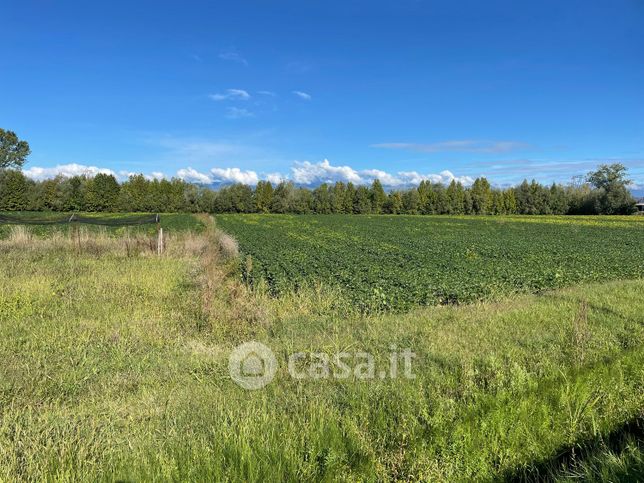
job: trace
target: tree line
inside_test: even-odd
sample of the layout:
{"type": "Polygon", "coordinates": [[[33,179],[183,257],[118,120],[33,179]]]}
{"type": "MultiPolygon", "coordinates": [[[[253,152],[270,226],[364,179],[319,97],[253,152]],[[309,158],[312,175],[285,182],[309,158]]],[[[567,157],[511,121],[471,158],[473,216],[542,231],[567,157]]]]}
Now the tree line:
{"type": "Polygon", "coordinates": [[[493,187],[485,177],[478,177],[469,188],[454,180],[448,186],[426,180],[414,187],[386,192],[377,178],[368,186],[342,182],[324,183],[312,189],[298,186],[287,180],[275,185],[267,181],[259,181],[255,187],[237,183],[216,190],[177,179],[149,179],[141,175],[131,176],[121,184],[113,175],[100,173],[93,176],[58,177],[41,181],[30,180],[20,170],[30,152],[28,143],[20,140],[13,132],[0,129],[0,211],[9,211],[168,212],[332,214],[466,214],[489,215],[516,214],[536,215],[551,214],[630,214],[636,211],[635,200],[628,189],[627,169],[621,164],[602,165],[577,183],[544,185],[534,181],[525,180],[517,186],[502,189],[493,187]]]}
{"type": "Polygon", "coordinates": [[[493,188],[485,177],[477,178],[469,188],[454,180],[448,185],[423,181],[416,187],[386,192],[378,179],[369,186],[340,182],[330,184],[324,183],[312,189],[297,186],[287,180],[276,185],[261,180],[255,187],[237,184],[214,189],[189,183],[179,179],[148,179],[142,175],[134,175],[121,184],[112,174],[100,174],[89,176],[58,177],[41,181],[30,180],[18,169],[0,169],[0,211],[13,211],[164,212],[260,213],[327,214],[467,214],[490,215],[515,214],[539,215],[546,214],[632,214],[635,210],[635,201],[627,188],[626,169],[620,165],[605,165],[589,175],[585,182],[567,185],[555,184],[547,186],[534,181],[503,189],[493,188]]]}

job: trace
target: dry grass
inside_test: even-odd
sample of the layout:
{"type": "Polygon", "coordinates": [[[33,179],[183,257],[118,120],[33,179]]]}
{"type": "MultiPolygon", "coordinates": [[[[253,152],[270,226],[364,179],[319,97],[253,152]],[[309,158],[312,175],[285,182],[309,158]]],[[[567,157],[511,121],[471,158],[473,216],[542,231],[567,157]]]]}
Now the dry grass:
{"type": "Polygon", "coordinates": [[[580,303],[578,312],[573,319],[572,328],[572,342],[574,353],[575,363],[580,367],[584,362],[586,348],[588,344],[590,336],[590,332],[588,326],[588,304],[585,300],[580,303]]]}
{"type": "Polygon", "coordinates": [[[199,218],[207,229],[199,236],[204,240],[203,249],[200,254],[200,271],[198,278],[201,289],[204,320],[210,326],[217,326],[227,332],[232,331],[246,333],[253,330],[253,326],[262,325],[267,325],[269,320],[266,301],[259,293],[253,292],[241,282],[240,278],[235,276],[239,269],[237,243],[233,238],[217,229],[211,216],[201,214],[199,218]]]}
{"type": "MultiPolygon", "coordinates": [[[[72,251],[77,253],[97,256],[108,255],[132,257],[145,256],[157,256],[157,237],[141,233],[133,233],[127,232],[121,236],[113,236],[105,229],[89,229],[82,227],[66,232],[59,231],[53,232],[46,238],[35,236],[28,226],[12,226],[8,235],[5,239],[0,239],[0,250],[18,250],[32,252],[72,251]]],[[[202,235],[191,231],[164,234],[164,243],[165,249],[163,256],[178,258],[191,257],[200,257],[208,248],[209,240],[202,235]]]]}
{"type": "Polygon", "coordinates": [[[225,257],[230,258],[235,258],[239,256],[239,249],[238,242],[234,238],[227,234],[223,232],[219,232],[218,237],[219,247],[221,252],[225,257]]]}
{"type": "Polygon", "coordinates": [[[47,238],[35,237],[28,227],[22,226],[13,226],[6,239],[0,239],[0,250],[17,250],[33,252],[72,251],[89,255],[116,254],[130,256],[135,256],[156,253],[156,240],[141,234],[119,237],[109,236],[106,230],[89,230],[83,226],[69,232],[54,232],[47,238]]]}

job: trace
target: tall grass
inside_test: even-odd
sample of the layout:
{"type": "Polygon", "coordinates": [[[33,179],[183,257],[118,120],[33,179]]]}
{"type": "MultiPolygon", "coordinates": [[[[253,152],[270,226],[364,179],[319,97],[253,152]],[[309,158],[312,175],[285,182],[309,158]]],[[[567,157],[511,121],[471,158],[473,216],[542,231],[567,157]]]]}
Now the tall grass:
{"type": "Polygon", "coordinates": [[[159,257],[145,247],[128,250],[127,240],[94,234],[78,252],[72,236],[39,240],[18,232],[0,243],[0,410],[0,480],[65,481],[105,480],[280,481],[359,481],[412,480],[435,481],[556,478],[621,479],[642,477],[642,435],[632,428],[644,415],[644,305],[642,280],[596,284],[466,306],[431,307],[399,315],[384,314],[368,316],[338,306],[340,296],[319,285],[278,300],[243,284],[233,252],[214,228],[197,235],[186,234],[169,240],[166,255],[159,257]],[[381,364],[388,359],[392,346],[410,348],[419,355],[414,364],[415,379],[335,380],[293,380],[286,370],[286,357],[293,352],[367,351],[381,364]],[[261,391],[247,391],[233,384],[228,373],[228,355],[239,342],[258,339],[273,349],[281,366],[274,381],[261,391]]]}

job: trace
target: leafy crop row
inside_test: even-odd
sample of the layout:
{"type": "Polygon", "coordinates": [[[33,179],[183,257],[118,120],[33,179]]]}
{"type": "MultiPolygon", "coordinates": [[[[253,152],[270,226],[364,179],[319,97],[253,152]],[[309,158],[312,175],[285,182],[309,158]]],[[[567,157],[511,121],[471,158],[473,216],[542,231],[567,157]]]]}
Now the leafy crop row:
{"type": "Polygon", "coordinates": [[[490,218],[448,217],[380,216],[217,215],[217,224],[239,241],[243,253],[252,258],[252,264],[244,263],[243,275],[250,284],[263,279],[275,295],[318,281],[339,287],[350,301],[364,309],[406,310],[415,306],[469,302],[512,293],[533,292],[584,282],[644,277],[644,222],[635,218],[595,218],[549,217],[527,219],[520,217],[490,218]]]}

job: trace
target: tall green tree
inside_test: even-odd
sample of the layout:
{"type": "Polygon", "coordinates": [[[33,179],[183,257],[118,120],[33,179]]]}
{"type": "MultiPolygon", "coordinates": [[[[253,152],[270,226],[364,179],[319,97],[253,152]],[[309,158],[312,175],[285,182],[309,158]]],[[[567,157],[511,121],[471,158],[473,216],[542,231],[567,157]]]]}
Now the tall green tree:
{"type": "Polygon", "coordinates": [[[420,206],[420,199],[418,191],[419,190],[413,189],[404,192],[402,196],[403,211],[407,214],[418,214],[420,206]]]}
{"type": "Polygon", "coordinates": [[[13,211],[20,211],[28,209],[29,205],[29,188],[27,179],[20,171],[14,170],[0,170],[0,210],[13,211]]]}
{"type": "Polygon", "coordinates": [[[457,180],[452,180],[446,191],[448,213],[453,214],[464,214],[464,189],[461,183],[455,181],[457,180]]]}
{"type": "Polygon", "coordinates": [[[283,181],[278,184],[274,191],[271,207],[271,213],[289,213],[293,210],[295,195],[295,188],[292,182],[283,181]]]}
{"type": "MultiPolygon", "coordinates": [[[[138,212],[151,210],[151,201],[150,184],[142,174],[131,175],[128,180],[122,185],[121,190],[120,203],[122,211],[133,211],[138,212]]],[[[183,199],[182,208],[186,209],[187,207],[185,203],[188,198],[185,192],[181,194],[183,199]]],[[[86,198],[85,202],[87,205],[88,201],[86,198]]]]}
{"type": "Polygon", "coordinates": [[[422,180],[417,188],[419,195],[419,209],[422,214],[429,214],[433,213],[434,207],[434,193],[432,189],[431,182],[427,180],[422,180]]]}
{"type": "Polygon", "coordinates": [[[491,196],[491,204],[490,213],[495,215],[499,215],[506,214],[505,199],[502,190],[493,189],[491,196]]]}
{"type": "Polygon", "coordinates": [[[313,199],[313,212],[321,214],[328,214],[332,212],[332,203],[331,196],[328,185],[326,183],[322,183],[322,184],[315,188],[312,193],[313,199]]]}
{"type": "Polygon", "coordinates": [[[64,211],[80,211],[85,210],[83,192],[83,186],[84,178],[80,176],[74,176],[67,179],[62,182],[61,191],[61,209],[64,211]]]}
{"type": "Polygon", "coordinates": [[[553,183],[550,188],[549,205],[550,203],[550,212],[553,214],[562,215],[567,213],[569,209],[569,203],[567,195],[564,188],[560,185],[553,183]]]}
{"type": "Polygon", "coordinates": [[[364,186],[357,186],[355,193],[353,207],[353,212],[356,214],[367,214],[371,213],[372,208],[371,199],[370,193],[368,188],[364,186]]]}
{"type": "Polygon", "coordinates": [[[517,202],[515,194],[515,191],[512,187],[504,191],[504,203],[508,214],[517,214],[517,202]]]}
{"type": "Polygon", "coordinates": [[[382,213],[384,205],[387,200],[387,196],[379,179],[375,179],[372,184],[370,192],[372,204],[372,212],[377,214],[382,213]]]}
{"type": "Polygon", "coordinates": [[[259,181],[255,187],[254,198],[254,203],[256,211],[260,213],[266,213],[270,212],[271,205],[273,197],[273,187],[271,183],[267,181],[259,181]]]}
{"type": "Polygon", "coordinates": [[[471,193],[473,205],[473,209],[476,214],[488,214],[491,208],[491,185],[485,177],[480,177],[475,180],[471,189],[471,193]]]}
{"type": "Polygon", "coordinates": [[[333,185],[330,191],[332,210],[333,213],[346,213],[345,209],[346,207],[346,186],[343,182],[339,181],[333,185]]]}
{"type": "Polygon", "coordinates": [[[62,177],[57,177],[52,179],[47,179],[40,183],[39,189],[34,190],[37,195],[38,199],[33,201],[33,207],[37,209],[41,209],[53,211],[61,211],[63,202],[62,187],[64,180],[62,177]]]}
{"type": "Polygon", "coordinates": [[[5,168],[12,168],[19,169],[22,167],[31,151],[28,142],[19,139],[15,132],[0,128],[0,169],[5,168]]]}
{"type": "Polygon", "coordinates": [[[395,191],[390,193],[388,197],[387,207],[387,211],[392,214],[398,214],[402,213],[403,209],[403,202],[402,195],[399,191],[395,191]]]}
{"type": "Polygon", "coordinates": [[[301,214],[310,214],[313,210],[313,197],[312,193],[309,189],[303,188],[295,188],[293,196],[293,199],[291,211],[292,213],[301,214]]]}
{"type": "Polygon", "coordinates": [[[597,170],[588,174],[587,181],[593,186],[599,190],[596,204],[600,214],[630,214],[636,211],[635,205],[636,201],[627,188],[633,182],[628,178],[626,166],[619,163],[609,164],[602,164],[597,170]]]}
{"type": "Polygon", "coordinates": [[[253,196],[253,191],[251,187],[247,185],[239,183],[235,183],[227,188],[230,194],[232,202],[232,208],[235,213],[250,213],[254,211],[253,196]]]}
{"type": "Polygon", "coordinates": [[[120,186],[114,176],[110,174],[100,173],[93,178],[87,180],[85,186],[85,207],[88,211],[105,212],[117,211],[117,203],[119,198],[120,186]]]}
{"type": "Polygon", "coordinates": [[[344,202],[344,208],[343,212],[349,214],[354,212],[354,202],[356,195],[356,188],[352,182],[348,182],[346,186],[344,202]]]}
{"type": "Polygon", "coordinates": [[[441,183],[437,183],[432,185],[433,201],[433,209],[432,213],[437,214],[448,214],[448,199],[445,187],[441,183]]]}

